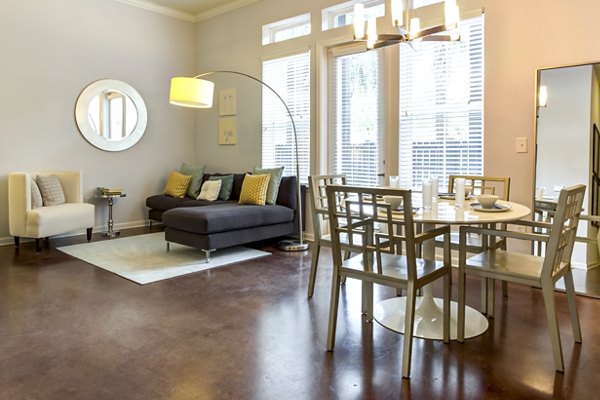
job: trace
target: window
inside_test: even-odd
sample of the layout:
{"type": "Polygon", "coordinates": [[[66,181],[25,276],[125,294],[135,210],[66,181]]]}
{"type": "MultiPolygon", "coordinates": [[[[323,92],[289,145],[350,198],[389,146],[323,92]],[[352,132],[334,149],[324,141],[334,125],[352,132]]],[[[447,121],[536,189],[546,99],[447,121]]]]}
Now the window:
{"type": "Polygon", "coordinates": [[[432,176],[446,177],[451,174],[468,174],[479,175],[483,173],[483,17],[479,17],[461,22],[461,42],[416,42],[400,45],[400,182],[403,187],[419,187],[423,179],[432,176]]]}
{"type": "Polygon", "coordinates": [[[346,175],[348,183],[357,185],[374,186],[380,183],[379,173],[384,171],[383,165],[384,143],[382,123],[383,96],[382,92],[383,51],[378,50],[366,52],[338,55],[332,54],[333,58],[331,79],[332,85],[330,91],[332,98],[332,133],[330,149],[330,170],[333,166],[333,173],[346,175]]]}
{"type": "MultiPolygon", "coordinates": [[[[322,31],[353,24],[353,8],[356,1],[349,1],[322,10],[322,31]]],[[[370,1],[364,1],[365,9],[365,18],[370,19],[382,17],[385,15],[385,0],[372,0],[370,1]]]]}
{"type": "MultiPolygon", "coordinates": [[[[294,119],[298,138],[298,152],[300,171],[300,180],[303,184],[308,182],[310,155],[310,51],[303,51],[302,53],[270,60],[264,61],[262,74],[264,82],[270,86],[281,96],[288,106],[294,119]]],[[[284,166],[284,175],[296,175],[296,158],[294,136],[292,124],[288,114],[282,102],[267,88],[263,86],[262,107],[262,167],[267,168],[284,166]]]]}
{"type": "Polygon", "coordinates": [[[298,16],[268,24],[262,26],[262,44],[265,45],[282,41],[302,36],[309,35],[311,32],[311,22],[310,13],[306,13],[298,16]]]}

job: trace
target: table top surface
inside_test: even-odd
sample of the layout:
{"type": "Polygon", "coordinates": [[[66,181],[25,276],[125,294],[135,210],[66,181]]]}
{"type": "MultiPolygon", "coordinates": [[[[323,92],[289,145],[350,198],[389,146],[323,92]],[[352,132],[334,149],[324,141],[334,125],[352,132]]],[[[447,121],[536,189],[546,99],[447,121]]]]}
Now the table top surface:
{"type": "Polygon", "coordinates": [[[503,209],[497,209],[489,210],[481,209],[475,199],[471,200],[466,200],[462,207],[456,207],[454,200],[440,200],[432,203],[431,210],[425,210],[421,207],[414,215],[414,221],[419,222],[437,224],[465,224],[506,222],[518,220],[529,215],[532,211],[527,207],[517,203],[505,201],[498,201],[497,204],[503,209]]]}

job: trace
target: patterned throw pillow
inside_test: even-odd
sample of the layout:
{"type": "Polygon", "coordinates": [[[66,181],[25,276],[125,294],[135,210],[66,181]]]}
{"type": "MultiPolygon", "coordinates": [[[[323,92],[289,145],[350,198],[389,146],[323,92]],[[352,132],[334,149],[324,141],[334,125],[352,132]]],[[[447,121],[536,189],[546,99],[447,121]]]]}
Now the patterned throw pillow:
{"type": "Polygon", "coordinates": [[[242,186],[239,202],[239,204],[261,205],[265,205],[265,202],[270,178],[269,174],[254,175],[246,174],[242,186]]]}
{"type": "Polygon", "coordinates": [[[209,178],[209,180],[221,180],[222,182],[219,197],[220,200],[229,200],[231,196],[234,178],[233,173],[228,175],[214,175],[209,178]]]}
{"type": "Polygon", "coordinates": [[[221,180],[209,180],[204,182],[202,186],[201,190],[197,199],[200,200],[210,201],[211,202],[217,200],[220,190],[222,182],[221,180]]]}
{"type": "Polygon", "coordinates": [[[185,175],[191,175],[192,179],[187,192],[187,195],[193,198],[197,198],[200,192],[205,167],[204,165],[194,166],[189,165],[185,163],[182,163],[179,172],[185,175]]]}
{"type": "Polygon", "coordinates": [[[35,180],[31,179],[30,181],[31,185],[31,208],[33,209],[38,208],[43,206],[43,199],[39,188],[35,180]]]}
{"type": "Polygon", "coordinates": [[[49,206],[63,204],[65,203],[65,199],[63,190],[59,180],[56,175],[44,175],[46,176],[37,175],[36,182],[39,188],[42,198],[44,206],[49,206]]]}
{"type": "Polygon", "coordinates": [[[177,198],[183,198],[186,194],[190,185],[192,179],[192,175],[184,175],[174,170],[173,170],[170,175],[164,190],[164,194],[170,196],[177,198]]]}
{"type": "Polygon", "coordinates": [[[278,193],[284,167],[266,169],[262,168],[255,167],[252,173],[256,175],[261,174],[270,174],[270,178],[269,185],[266,198],[266,204],[276,204],[278,193]]]}

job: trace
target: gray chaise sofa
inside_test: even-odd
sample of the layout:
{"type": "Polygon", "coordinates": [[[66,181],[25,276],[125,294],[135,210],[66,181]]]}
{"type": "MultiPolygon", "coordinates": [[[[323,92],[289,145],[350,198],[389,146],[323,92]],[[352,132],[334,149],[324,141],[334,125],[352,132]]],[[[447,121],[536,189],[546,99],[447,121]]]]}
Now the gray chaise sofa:
{"type": "MultiPolygon", "coordinates": [[[[275,205],[240,205],[238,202],[245,174],[234,174],[231,196],[229,200],[218,200],[211,202],[186,197],[179,199],[164,195],[154,195],[146,199],[150,221],[161,221],[165,226],[165,241],[196,247],[204,251],[208,260],[211,252],[218,249],[274,238],[298,234],[297,189],[296,177],[292,176],[282,177],[275,205]]],[[[211,176],[225,174],[204,174],[203,182],[211,176]]],[[[305,186],[302,186],[302,198],[305,194],[305,186]]]]}

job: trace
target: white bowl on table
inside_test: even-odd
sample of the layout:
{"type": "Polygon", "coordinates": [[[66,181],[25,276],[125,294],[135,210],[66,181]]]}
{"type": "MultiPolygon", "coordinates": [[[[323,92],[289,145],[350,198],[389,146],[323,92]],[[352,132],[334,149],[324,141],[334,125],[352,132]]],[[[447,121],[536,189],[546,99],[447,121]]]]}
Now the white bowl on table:
{"type": "Polygon", "coordinates": [[[390,205],[392,210],[397,210],[401,208],[403,201],[403,197],[401,196],[385,195],[384,194],[383,199],[385,203],[390,205]]]}
{"type": "Polygon", "coordinates": [[[478,203],[480,204],[482,208],[488,209],[492,209],[498,199],[498,196],[490,194],[480,194],[477,198],[478,203]]]}

